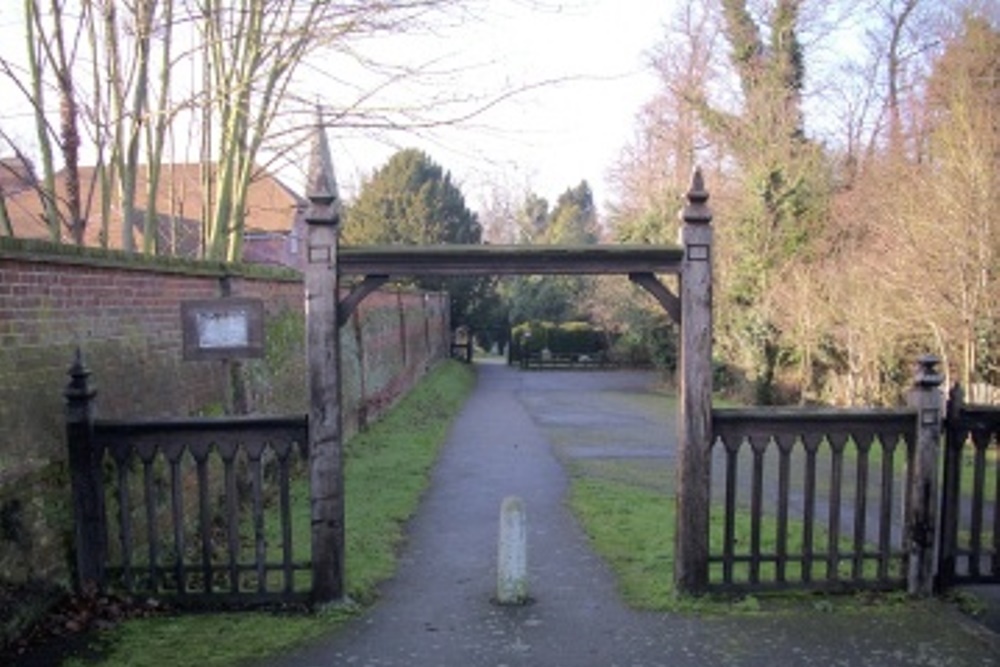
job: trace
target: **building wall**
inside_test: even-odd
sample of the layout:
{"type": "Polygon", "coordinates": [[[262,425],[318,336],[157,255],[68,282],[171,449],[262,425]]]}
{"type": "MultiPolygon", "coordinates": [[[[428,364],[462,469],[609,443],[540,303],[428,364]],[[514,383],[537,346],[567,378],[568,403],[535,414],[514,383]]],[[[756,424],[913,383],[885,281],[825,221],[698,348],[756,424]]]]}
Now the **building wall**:
{"type": "MultiPolygon", "coordinates": [[[[243,395],[250,413],[305,413],[308,405],[302,278],[294,272],[176,260],[148,259],[119,253],[0,239],[0,579],[47,576],[62,569],[65,557],[58,544],[66,536],[64,494],[50,491],[64,482],[63,392],[75,349],[80,348],[97,392],[97,418],[134,418],[223,414],[232,411],[243,395]],[[235,362],[182,360],[181,301],[219,297],[226,290],[233,296],[261,297],[265,305],[266,354],[264,358],[235,362]]],[[[345,430],[349,433],[373,419],[449,351],[448,295],[384,291],[369,296],[342,331],[345,430]]]]}

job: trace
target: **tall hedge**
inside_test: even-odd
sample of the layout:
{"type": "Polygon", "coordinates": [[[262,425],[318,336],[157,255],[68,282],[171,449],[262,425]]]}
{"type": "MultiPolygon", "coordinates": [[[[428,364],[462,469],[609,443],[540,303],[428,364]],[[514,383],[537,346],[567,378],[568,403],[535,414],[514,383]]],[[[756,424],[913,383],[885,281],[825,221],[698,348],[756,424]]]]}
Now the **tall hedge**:
{"type": "Polygon", "coordinates": [[[524,356],[540,354],[545,350],[554,355],[587,355],[594,356],[604,353],[608,347],[607,333],[586,322],[575,321],[562,323],[542,322],[528,322],[517,325],[512,330],[512,358],[517,361],[524,356]]]}

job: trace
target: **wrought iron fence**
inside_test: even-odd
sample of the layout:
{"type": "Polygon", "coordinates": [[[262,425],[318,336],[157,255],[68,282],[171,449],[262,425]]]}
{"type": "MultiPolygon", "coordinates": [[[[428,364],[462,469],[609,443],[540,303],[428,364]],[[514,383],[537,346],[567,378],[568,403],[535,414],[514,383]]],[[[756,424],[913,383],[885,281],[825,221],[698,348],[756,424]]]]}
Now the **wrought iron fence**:
{"type": "Polygon", "coordinates": [[[146,421],[104,421],[92,419],[93,391],[87,386],[87,371],[77,362],[67,394],[69,410],[67,427],[76,520],[76,562],[78,579],[103,589],[168,598],[176,605],[244,605],[307,601],[312,593],[308,512],[293,512],[295,497],[307,499],[308,426],[306,416],[205,418],[146,421]]]}

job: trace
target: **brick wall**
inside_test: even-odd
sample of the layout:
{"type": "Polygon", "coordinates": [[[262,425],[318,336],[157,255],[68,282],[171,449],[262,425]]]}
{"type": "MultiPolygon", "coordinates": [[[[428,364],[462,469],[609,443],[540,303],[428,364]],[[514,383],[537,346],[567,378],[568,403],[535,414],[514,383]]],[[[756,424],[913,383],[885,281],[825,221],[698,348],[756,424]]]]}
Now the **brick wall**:
{"type": "MultiPolygon", "coordinates": [[[[0,516],[13,501],[22,515],[15,525],[61,524],[63,512],[39,501],[38,484],[49,484],[65,457],[62,394],[75,348],[80,347],[97,389],[97,415],[104,419],[223,413],[233,405],[234,389],[241,388],[253,413],[302,413],[307,409],[302,280],[295,273],[174,260],[147,260],[119,253],[87,251],[0,239],[0,516]],[[225,287],[234,296],[259,297],[265,302],[266,357],[230,364],[218,361],[181,361],[181,301],[221,296],[225,287]]],[[[447,295],[382,291],[368,297],[342,332],[344,375],[345,427],[348,433],[376,417],[431,366],[448,354],[449,331],[447,295]]],[[[62,558],[51,537],[0,526],[0,580],[42,565],[40,547],[62,558]]]]}

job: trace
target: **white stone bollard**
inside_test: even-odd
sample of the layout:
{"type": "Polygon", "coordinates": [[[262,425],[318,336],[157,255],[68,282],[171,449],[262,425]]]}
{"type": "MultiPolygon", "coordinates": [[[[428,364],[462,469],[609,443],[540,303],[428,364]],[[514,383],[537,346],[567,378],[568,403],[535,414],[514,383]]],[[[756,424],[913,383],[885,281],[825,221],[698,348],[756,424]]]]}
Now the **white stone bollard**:
{"type": "Polygon", "coordinates": [[[514,496],[508,496],[503,501],[501,506],[498,547],[497,580],[497,603],[505,605],[516,605],[525,604],[528,600],[527,553],[527,533],[525,507],[521,498],[514,496]]]}

